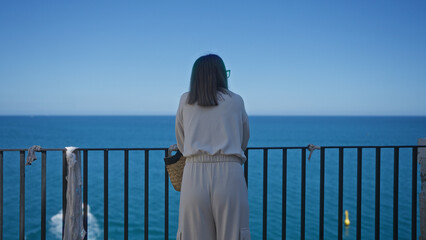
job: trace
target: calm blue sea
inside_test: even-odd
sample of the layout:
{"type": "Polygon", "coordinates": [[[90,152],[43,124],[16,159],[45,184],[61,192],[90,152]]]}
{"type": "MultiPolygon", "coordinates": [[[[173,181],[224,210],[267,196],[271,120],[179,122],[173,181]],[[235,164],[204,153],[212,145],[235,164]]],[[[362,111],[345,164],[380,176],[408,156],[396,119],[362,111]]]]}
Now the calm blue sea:
{"type": "MultiPolygon", "coordinates": [[[[27,148],[33,145],[40,145],[45,148],[60,148],[71,146],[90,148],[135,147],[166,147],[175,143],[174,116],[117,116],[73,117],[36,116],[32,117],[0,117],[0,149],[15,148],[27,148]]],[[[251,136],[249,147],[288,146],[305,146],[311,143],[318,145],[417,145],[417,139],[426,137],[426,117],[283,117],[255,116],[250,118],[251,136]]],[[[19,235],[19,152],[4,152],[4,186],[3,229],[4,239],[17,239],[19,235]]],[[[124,152],[109,152],[109,239],[123,239],[124,191],[124,152]]],[[[47,239],[60,239],[61,232],[62,170],[62,152],[48,152],[47,160],[47,239]]],[[[151,152],[149,170],[149,223],[150,239],[163,239],[164,219],[164,173],[163,152],[151,152]]],[[[143,239],[144,167],[144,157],[142,152],[130,152],[129,195],[129,239],[143,239]]],[[[103,152],[90,152],[89,157],[89,239],[103,239],[103,152]]],[[[281,239],[282,154],[280,150],[270,150],[268,164],[268,239],[281,239]]],[[[300,192],[301,176],[300,150],[288,150],[287,211],[287,239],[300,239],[300,192]]],[[[41,154],[37,154],[38,160],[26,168],[26,220],[25,225],[26,239],[40,239],[41,154]]],[[[375,163],[375,151],[366,148],[363,152],[362,179],[362,239],[374,239],[375,163]]],[[[337,239],[338,151],[332,149],[326,151],[325,188],[325,239],[337,239]]],[[[262,151],[254,150],[249,152],[249,187],[250,221],[253,239],[261,239],[262,229],[262,176],[263,172],[262,151]]],[[[393,149],[384,149],[381,154],[380,233],[382,239],[392,239],[393,181],[393,149]]],[[[306,239],[317,239],[319,230],[319,177],[320,173],[319,150],[306,165],[306,239]]],[[[411,238],[411,150],[401,149],[399,169],[399,239],[411,238]]],[[[349,211],[351,225],[343,230],[344,239],[355,239],[356,227],[356,150],[350,149],[344,151],[344,191],[343,209],[349,211]]],[[[177,228],[179,194],[170,187],[170,239],[174,239],[177,228]]]]}

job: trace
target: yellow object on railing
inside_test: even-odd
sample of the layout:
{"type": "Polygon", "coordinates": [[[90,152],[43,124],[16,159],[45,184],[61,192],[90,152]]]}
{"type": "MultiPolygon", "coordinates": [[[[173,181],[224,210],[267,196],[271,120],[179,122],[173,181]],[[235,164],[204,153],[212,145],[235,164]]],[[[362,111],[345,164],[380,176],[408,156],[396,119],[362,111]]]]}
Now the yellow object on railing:
{"type": "Polygon", "coordinates": [[[349,226],[350,225],[350,221],[348,215],[348,210],[345,210],[345,218],[344,222],[345,226],[349,226]]]}

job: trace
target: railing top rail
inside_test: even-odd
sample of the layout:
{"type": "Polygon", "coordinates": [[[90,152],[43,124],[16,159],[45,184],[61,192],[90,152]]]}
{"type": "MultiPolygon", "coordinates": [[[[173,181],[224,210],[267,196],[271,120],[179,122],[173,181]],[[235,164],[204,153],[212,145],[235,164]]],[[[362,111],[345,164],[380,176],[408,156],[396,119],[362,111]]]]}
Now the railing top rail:
{"type": "MultiPolygon", "coordinates": [[[[344,145],[340,146],[319,146],[324,149],[330,148],[408,148],[419,147],[421,148],[426,147],[426,145],[381,145],[383,146],[377,145],[361,145],[357,146],[353,145],[344,145]]],[[[248,147],[249,150],[253,150],[272,149],[305,149],[308,147],[306,146],[296,146],[292,147],[248,147]]]]}
{"type": "MultiPolygon", "coordinates": [[[[343,148],[415,148],[413,147],[421,148],[426,147],[426,145],[381,145],[383,146],[375,145],[349,145],[345,146],[344,145],[340,146],[320,146],[324,149],[343,148]]],[[[126,150],[131,151],[140,151],[151,150],[155,151],[166,150],[169,148],[152,147],[154,148],[78,148],[79,150],[98,151],[122,151],[126,150]]],[[[246,149],[250,150],[277,149],[306,149],[308,146],[301,146],[279,147],[270,147],[264,146],[266,147],[249,147],[246,149]]],[[[44,148],[39,152],[46,151],[65,151],[65,148],[44,148]]],[[[28,151],[28,148],[21,148],[19,149],[0,149],[0,151],[28,151]]]]}
{"type": "MultiPolygon", "coordinates": [[[[106,150],[111,151],[121,151],[126,150],[133,151],[156,150],[166,150],[169,148],[78,148],[78,150],[98,151],[102,151],[106,150]]],[[[47,151],[66,151],[66,149],[64,148],[43,148],[38,152],[47,151]]],[[[28,149],[0,149],[0,151],[28,151],[28,149]]]]}

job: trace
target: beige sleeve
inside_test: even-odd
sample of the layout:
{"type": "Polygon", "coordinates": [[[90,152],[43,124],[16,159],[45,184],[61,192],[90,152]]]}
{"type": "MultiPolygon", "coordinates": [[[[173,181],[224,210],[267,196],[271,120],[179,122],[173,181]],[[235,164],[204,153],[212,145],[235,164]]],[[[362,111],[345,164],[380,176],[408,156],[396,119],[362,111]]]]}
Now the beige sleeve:
{"type": "Polygon", "coordinates": [[[247,147],[250,135],[249,124],[249,122],[247,114],[244,109],[243,124],[243,139],[241,148],[245,151],[247,147]]]}
{"type": "Polygon", "coordinates": [[[183,115],[182,104],[182,100],[179,105],[178,110],[176,115],[175,128],[176,139],[178,148],[183,154],[184,151],[184,134],[183,119],[183,115]]]}

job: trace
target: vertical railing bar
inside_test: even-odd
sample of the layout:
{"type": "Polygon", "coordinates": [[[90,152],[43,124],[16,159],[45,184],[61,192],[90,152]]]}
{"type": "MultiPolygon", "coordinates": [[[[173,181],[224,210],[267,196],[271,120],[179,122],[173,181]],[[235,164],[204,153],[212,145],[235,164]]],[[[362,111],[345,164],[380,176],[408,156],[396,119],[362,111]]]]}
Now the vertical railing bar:
{"type": "Polygon", "coordinates": [[[109,161],[108,151],[106,148],[104,151],[104,240],[108,240],[108,212],[109,208],[108,199],[109,192],[108,191],[109,176],[108,175],[109,166],[108,159],[109,161]]]}
{"type": "Polygon", "coordinates": [[[129,151],[126,149],[124,152],[124,197],[124,239],[127,240],[128,238],[128,198],[129,192],[128,194],[129,176],[129,151]]]}
{"type": "Polygon", "coordinates": [[[268,153],[268,149],[264,148],[266,149],[263,149],[263,240],[266,240],[267,238],[267,177],[268,179],[267,172],[268,172],[267,165],[268,153]]]}
{"type": "Polygon", "coordinates": [[[341,240],[342,240],[342,235],[343,211],[343,148],[341,147],[339,147],[339,176],[338,203],[338,239],[341,240]]]}
{"type": "Polygon", "coordinates": [[[399,177],[399,148],[395,146],[394,151],[394,189],[393,194],[394,192],[393,205],[393,238],[394,240],[398,240],[398,205],[399,177]]]}
{"type": "Polygon", "coordinates": [[[46,151],[42,151],[42,156],[41,183],[42,187],[41,185],[41,240],[45,240],[46,238],[46,151]]]}
{"type": "Polygon", "coordinates": [[[144,212],[144,240],[148,240],[148,221],[149,221],[148,217],[149,211],[148,213],[149,194],[149,188],[148,190],[149,182],[149,150],[145,150],[145,175],[145,193],[144,212]]]}
{"type": "MultiPolygon", "coordinates": [[[[165,217],[165,221],[164,226],[165,230],[164,235],[164,239],[168,240],[169,239],[168,235],[169,237],[168,229],[169,231],[169,184],[167,168],[165,167],[164,166],[165,178],[165,217]]],[[[168,150],[165,150],[165,156],[168,157],[168,150]]]]}
{"type": "Polygon", "coordinates": [[[25,151],[20,151],[20,205],[19,218],[20,240],[24,240],[25,238],[25,151]]]}
{"type": "Polygon", "coordinates": [[[325,184],[324,186],[325,180],[325,150],[326,149],[322,148],[320,150],[320,205],[319,224],[319,239],[322,240],[324,239],[324,190],[325,184]]]}
{"type": "Polygon", "coordinates": [[[376,172],[375,191],[375,239],[378,240],[380,239],[380,171],[381,153],[381,149],[378,147],[376,147],[376,172]]]}
{"type": "Polygon", "coordinates": [[[83,150],[84,157],[83,176],[84,180],[83,178],[83,226],[86,231],[85,240],[89,239],[88,238],[89,231],[88,226],[88,150],[83,150]]]}
{"type": "Polygon", "coordinates": [[[63,150],[62,153],[62,239],[64,236],[65,219],[66,215],[67,199],[66,200],[67,184],[66,179],[67,173],[68,169],[67,171],[68,166],[66,158],[66,150],[63,150]]]}
{"type": "Polygon", "coordinates": [[[417,225],[416,227],[417,221],[416,222],[417,216],[417,168],[418,160],[417,162],[418,149],[417,147],[413,147],[412,152],[412,217],[411,221],[412,229],[411,231],[412,235],[412,240],[415,240],[417,235],[417,225]]]}
{"type": "Polygon", "coordinates": [[[19,220],[20,220],[19,224],[20,234],[20,239],[23,240],[25,239],[25,151],[20,151],[20,213],[19,220]]]}
{"type": "Polygon", "coordinates": [[[356,235],[356,239],[359,240],[361,239],[361,212],[362,204],[361,206],[362,200],[362,173],[362,148],[358,146],[357,151],[357,222],[356,235]]]}
{"type": "Polygon", "coordinates": [[[282,151],[282,158],[283,164],[282,175],[283,173],[282,182],[282,239],[285,240],[286,238],[286,206],[287,178],[287,150],[285,147],[282,151]]]}
{"type": "Polygon", "coordinates": [[[246,149],[245,152],[246,160],[244,166],[244,174],[246,182],[247,188],[248,186],[248,149],[246,149]]]}
{"type": "Polygon", "coordinates": [[[0,240],[3,240],[3,151],[0,151],[0,240]]]}
{"type": "Polygon", "coordinates": [[[306,149],[304,148],[302,148],[301,154],[302,154],[301,158],[302,162],[301,169],[301,240],[304,240],[305,238],[305,217],[306,197],[306,149]]]}

